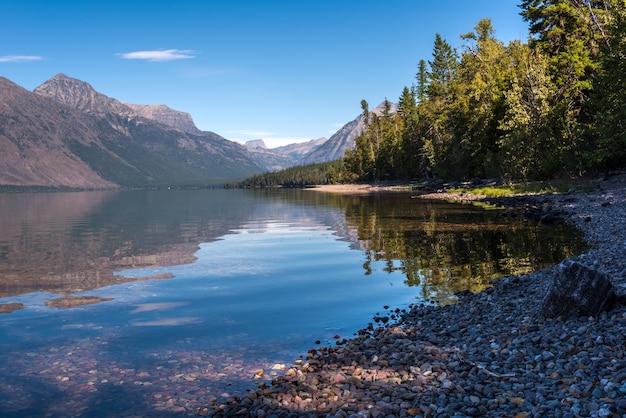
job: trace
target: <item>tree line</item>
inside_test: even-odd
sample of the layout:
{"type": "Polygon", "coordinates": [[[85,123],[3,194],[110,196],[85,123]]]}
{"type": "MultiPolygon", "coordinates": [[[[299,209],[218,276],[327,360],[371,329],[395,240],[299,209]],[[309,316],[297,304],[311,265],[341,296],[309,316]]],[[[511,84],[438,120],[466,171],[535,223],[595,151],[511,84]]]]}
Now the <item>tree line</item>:
{"type": "Polygon", "coordinates": [[[240,182],[236,182],[226,187],[251,188],[291,187],[301,187],[320,184],[330,184],[342,182],[344,174],[343,162],[341,159],[336,161],[312,164],[308,165],[290,167],[286,169],[274,172],[261,173],[240,182]]]}
{"type": "Polygon", "coordinates": [[[513,41],[506,45],[495,37],[491,19],[481,19],[471,32],[460,36],[464,44],[460,53],[436,33],[431,60],[419,60],[414,82],[403,89],[399,98],[397,112],[384,111],[380,116],[371,112],[366,101],[361,102],[366,128],[343,158],[339,180],[373,181],[391,179],[415,179],[433,177],[460,179],[498,177],[529,180],[563,176],[578,176],[623,167],[626,160],[626,8],[626,0],[523,0],[520,5],[522,18],[530,25],[528,42],[513,41]]]}

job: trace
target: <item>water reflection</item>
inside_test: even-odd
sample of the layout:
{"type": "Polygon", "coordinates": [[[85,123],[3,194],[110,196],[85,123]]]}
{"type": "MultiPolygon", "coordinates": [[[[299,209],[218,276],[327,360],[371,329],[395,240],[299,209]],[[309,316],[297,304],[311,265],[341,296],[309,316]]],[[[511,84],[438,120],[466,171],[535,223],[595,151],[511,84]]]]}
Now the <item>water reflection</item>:
{"type": "Polygon", "coordinates": [[[70,293],[89,290],[127,281],[125,277],[113,274],[118,270],[134,268],[184,264],[194,262],[199,243],[212,241],[238,227],[243,220],[253,216],[255,199],[237,191],[214,190],[209,193],[179,191],[91,192],[13,194],[0,194],[0,297],[36,292],[70,293]]]}
{"type": "MultiPolygon", "coordinates": [[[[0,298],[35,292],[71,293],[95,289],[112,284],[147,278],[118,275],[115,271],[193,263],[200,243],[209,242],[241,229],[263,231],[267,220],[288,220],[299,224],[329,227],[344,240],[351,242],[353,249],[364,251],[363,272],[368,275],[373,269],[404,272],[408,286],[419,286],[420,297],[442,299],[461,290],[480,291],[495,277],[532,271],[580,252],[583,248],[581,234],[566,227],[543,228],[518,218],[503,217],[496,213],[467,205],[428,202],[412,199],[408,195],[346,196],[298,190],[270,191],[205,190],[201,191],[84,192],[66,193],[0,194],[0,298]]],[[[163,275],[151,278],[167,278],[172,276],[163,275]]]]}
{"type": "Polygon", "coordinates": [[[558,226],[547,228],[524,220],[521,214],[499,211],[492,211],[466,204],[450,204],[437,201],[416,202],[404,196],[389,196],[385,198],[372,197],[352,201],[346,208],[347,224],[358,231],[358,239],[366,253],[366,260],[363,267],[368,275],[374,267],[389,271],[401,270],[406,276],[406,285],[420,287],[422,299],[436,299],[443,300],[462,290],[479,291],[490,285],[494,278],[512,274],[522,274],[537,270],[583,251],[582,234],[567,227],[558,226]]]}
{"type": "MultiPolygon", "coordinates": [[[[254,386],[254,377],[261,368],[268,379],[302,354],[318,340],[331,345],[335,335],[348,337],[367,324],[384,305],[405,306],[422,298],[444,299],[460,289],[480,289],[495,275],[520,272],[560,260],[580,249],[580,235],[567,228],[548,229],[469,206],[417,201],[407,196],[340,196],[307,191],[262,191],[200,190],[194,191],[112,192],[0,195],[0,287],[4,302],[22,302],[27,308],[0,316],[0,410],[3,416],[150,416],[188,414],[214,399],[242,393],[254,386]],[[55,296],[47,292],[69,293],[85,289],[108,302],[62,309],[45,306],[55,296]],[[141,281],[141,278],[173,277],[169,280],[141,281]]],[[[84,301],[85,295],[71,295],[70,301],[84,301]]]]}
{"type": "Polygon", "coordinates": [[[364,251],[365,257],[362,267],[365,275],[369,275],[376,269],[388,272],[401,271],[406,277],[405,284],[419,289],[418,299],[446,302],[456,293],[465,290],[477,292],[489,286],[495,278],[513,274],[523,274],[535,271],[582,252],[586,248],[582,233],[566,225],[544,226],[525,220],[521,214],[477,205],[413,199],[407,194],[351,196],[295,190],[282,192],[279,197],[314,205],[324,205],[338,208],[343,216],[326,220],[343,239],[352,243],[352,249],[364,251]]]}

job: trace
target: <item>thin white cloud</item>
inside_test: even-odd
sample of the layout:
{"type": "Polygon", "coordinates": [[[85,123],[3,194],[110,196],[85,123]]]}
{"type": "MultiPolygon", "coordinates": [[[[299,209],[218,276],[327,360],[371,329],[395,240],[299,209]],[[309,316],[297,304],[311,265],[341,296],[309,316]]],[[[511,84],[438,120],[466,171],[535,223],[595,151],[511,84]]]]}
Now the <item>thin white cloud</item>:
{"type": "Polygon", "coordinates": [[[146,60],[152,62],[163,62],[175,60],[195,58],[197,52],[191,50],[167,49],[169,50],[154,50],[138,51],[116,54],[125,59],[133,59],[146,60]]]}
{"type": "Polygon", "coordinates": [[[29,62],[43,60],[44,58],[40,56],[22,55],[8,55],[6,56],[0,56],[0,63],[15,62],[29,62]]]}

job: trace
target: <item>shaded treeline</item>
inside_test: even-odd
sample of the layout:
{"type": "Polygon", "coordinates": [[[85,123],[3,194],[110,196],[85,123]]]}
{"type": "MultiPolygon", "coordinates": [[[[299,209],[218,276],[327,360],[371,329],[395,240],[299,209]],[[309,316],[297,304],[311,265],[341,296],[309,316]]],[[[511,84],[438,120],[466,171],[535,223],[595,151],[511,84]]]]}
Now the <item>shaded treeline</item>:
{"type": "Polygon", "coordinates": [[[336,183],[342,180],[344,171],[342,159],[337,161],[327,162],[301,166],[296,166],[275,172],[269,172],[256,175],[240,182],[236,182],[228,186],[236,187],[251,188],[278,187],[300,187],[317,184],[331,184],[336,183]]]}

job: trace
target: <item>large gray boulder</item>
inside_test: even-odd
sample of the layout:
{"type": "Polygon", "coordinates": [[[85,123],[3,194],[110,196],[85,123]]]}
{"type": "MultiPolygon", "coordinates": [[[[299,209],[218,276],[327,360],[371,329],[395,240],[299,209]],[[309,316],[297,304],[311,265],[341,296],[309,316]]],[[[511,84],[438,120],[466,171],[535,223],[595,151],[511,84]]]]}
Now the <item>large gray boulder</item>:
{"type": "Polygon", "coordinates": [[[553,282],[542,302],[540,315],[545,318],[560,318],[564,319],[583,316],[594,316],[613,307],[617,299],[615,290],[607,275],[575,261],[566,260],[559,265],[553,282]]]}

